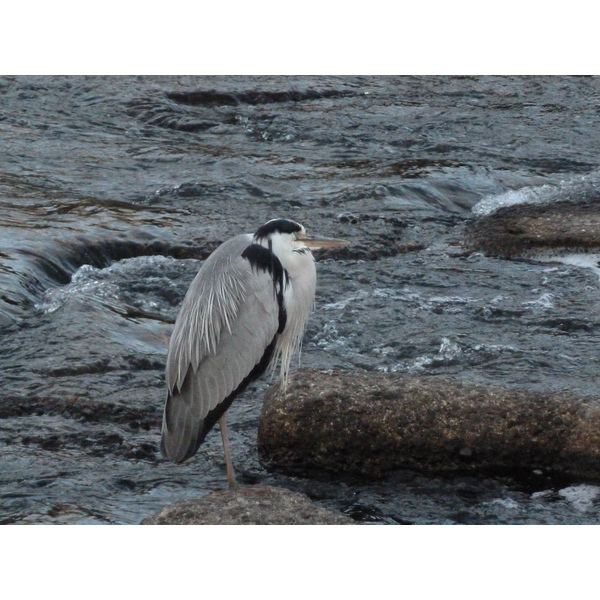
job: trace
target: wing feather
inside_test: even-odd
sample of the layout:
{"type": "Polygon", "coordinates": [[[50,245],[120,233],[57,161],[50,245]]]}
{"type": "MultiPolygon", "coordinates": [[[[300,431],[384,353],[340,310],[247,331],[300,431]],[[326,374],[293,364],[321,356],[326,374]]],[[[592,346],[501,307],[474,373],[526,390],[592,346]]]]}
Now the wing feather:
{"type": "Polygon", "coordinates": [[[161,446],[164,455],[175,462],[181,462],[195,453],[205,434],[203,422],[206,416],[237,390],[259,363],[277,335],[279,324],[279,308],[272,276],[268,269],[255,268],[242,254],[251,241],[250,236],[238,236],[221,245],[205,262],[189,288],[176,321],[169,348],[166,373],[168,393],[163,422],[161,446]]]}

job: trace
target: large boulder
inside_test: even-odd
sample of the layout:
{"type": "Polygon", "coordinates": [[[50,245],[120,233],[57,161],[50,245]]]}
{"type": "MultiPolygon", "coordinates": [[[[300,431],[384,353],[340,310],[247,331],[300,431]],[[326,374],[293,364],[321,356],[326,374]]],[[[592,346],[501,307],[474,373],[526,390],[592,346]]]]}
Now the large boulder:
{"type": "Polygon", "coordinates": [[[284,489],[267,486],[244,486],[230,490],[215,492],[201,498],[182,500],[161,509],[157,514],[143,520],[141,524],[154,525],[196,525],[201,524],[218,525],[273,524],[277,525],[298,524],[355,524],[351,519],[321,507],[314,503],[305,495],[284,489]]]}
{"type": "Polygon", "coordinates": [[[568,249],[591,250],[600,251],[600,203],[596,202],[577,204],[565,201],[548,204],[520,204],[503,207],[488,215],[481,217],[466,229],[466,246],[471,251],[479,251],[489,255],[507,258],[539,252],[568,249]]]}
{"type": "Polygon", "coordinates": [[[600,407],[595,403],[562,394],[544,394],[452,379],[431,377],[410,377],[357,370],[324,372],[305,370],[295,373],[284,396],[277,385],[267,390],[259,426],[258,445],[261,458],[267,467],[290,474],[309,474],[314,471],[377,478],[399,469],[436,472],[487,470],[544,469],[575,476],[600,479],[600,407]]]}

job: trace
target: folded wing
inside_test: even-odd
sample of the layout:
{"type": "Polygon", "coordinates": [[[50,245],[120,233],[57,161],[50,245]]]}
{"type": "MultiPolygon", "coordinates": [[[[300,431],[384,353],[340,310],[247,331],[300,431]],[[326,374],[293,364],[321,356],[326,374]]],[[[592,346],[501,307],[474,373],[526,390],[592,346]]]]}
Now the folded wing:
{"type": "MultiPolygon", "coordinates": [[[[190,286],[177,319],[171,339],[167,360],[166,379],[168,391],[163,420],[161,449],[164,456],[177,463],[185,460],[193,455],[208,432],[246,385],[264,372],[272,356],[280,326],[281,315],[277,284],[273,274],[282,270],[268,268],[268,261],[263,259],[261,266],[243,256],[244,252],[252,243],[251,236],[236,236],[221,245],[205,262],[190,286]]],[[[265,248],[259,247],[259,252],[268,253],[272,260],[279,261],[265,248]]]]}

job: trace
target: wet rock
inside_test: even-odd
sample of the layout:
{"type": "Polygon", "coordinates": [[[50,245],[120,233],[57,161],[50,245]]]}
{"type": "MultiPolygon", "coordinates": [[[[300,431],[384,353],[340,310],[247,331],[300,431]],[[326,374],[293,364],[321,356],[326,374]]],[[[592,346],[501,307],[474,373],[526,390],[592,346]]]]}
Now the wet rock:
{"type": "Polygon", "coordinates": [[[275,103],[298,102],[331,98],[339,98],[351,95],[351,93],[342,90],[328,89],[321,90],[307,89],[303,91],[296,90],[274,91],[260,91],[250,90],[233,93],[224,93],[214,90],[200,90],[184,92],[167,92],[167,97],[179,103],[196,106],[213,106],[228,105],[235,106],[242,104],[258,105],[275,103]]]}
{"type": "Polygon", "coordinates": [[[275,524],[354,524],[351,519],[323,508],[310,501],[305,495],[280,488],[265,486],[251,486],[216,492],[200,498],[183,500],[166,507],[151,517],[144,519],[141,524],[152,525],[194,525],[207,524],[214,525],[275,524]]]}
{"type": "Polygon", "coordinates": [[[266,394],[259,426],[258,445],[261,458],[269,468],[292,474],[322,472],[377,478],[399,469],[434,472],[513,471],[521,469],[541,468],[569,476],[600,479],[600,408],[597,404],[562,394],[543,394],[478,383],[443,378],[409,377],[365,371],[338,371],[322,372],[306,370],[296,372],[284,397],[275,385],[266,394]]]}
{"type": "Polygon", "coordinates": [[[522,204],[504,207],[479,219],[466,229],[466,246],[471,252],[480,251],[486,254],[508,258],[525,254],[529,252],[537,252],[555,249],[575,249],[596,250],[600,249],[600,204],[593,202],[582,204],[574,204],[570,202],[557,202],[550,204],[522,204]]]}

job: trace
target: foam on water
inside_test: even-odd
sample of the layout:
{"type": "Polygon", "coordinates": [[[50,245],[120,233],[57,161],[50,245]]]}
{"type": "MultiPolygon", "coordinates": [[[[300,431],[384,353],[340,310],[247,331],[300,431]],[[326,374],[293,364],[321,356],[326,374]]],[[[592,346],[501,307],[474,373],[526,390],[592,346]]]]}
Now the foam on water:
{"type": "Polygon", "coordinates": [[[593,485],[585,484],[581,484],[568,487],[563,489],[558,492],[558,495],[572,504],[575,509],[581,512],[585,512],[591,509],[600,497],[600,487],[593,485]]]}
{"type": "Polygon", "coordinates": [[[47,290],[41,301],[35,305],[35,308],[47,314],[52,313],[73,300],[94,299],[109,301],[116,301],[119,297],[119,291],[118,286],[108,281],[104,281],[99,278],[101,273],[104,269],[99,269],[90,265],[83,265],[74,274],[69,284],[47,290]]]}
{"type": "Polygon", "coordinates": [[[600,253],[566,253],[564,254],[554,254],[548,255],[542,254],[534,255],[533,258],[542,262],[557,262],[566,265],[591,269],[600,279],[600,253]]]}
{"type": "Polygon", "coordinates": [[[555,190],[555,186],[547,185],[548,184],[537,187],[525,187],[517,190],[513,190],[497,195],[488,196],[484,198],[472,208],[472,212],[479,217],[488,215],[503,207],[519,204],[528,204],[543,203],[547,202],[549,197],[555,190]]]}
{"type": "Polygon", "coordinates": [[[511,498],[496,498],[489,504],[496,505],[507,510],[512,511],[521,510],[521,507],[517,501],[511,498]]]}
{"type": "Polygon", "coordinates": [[[342,310],[346,308],[349,304],[354,302],[358,300],[362,300],[368,297],[370,295],[365,291],[361,290],[356,294],[348,297],[342,300],[336,302],[324,304],[321,308],[324,310],[342,310]]]}
{"type": "Polygon", "coordinates": [[[486,196],[472,208],[472,212],[479,217],[488,215],[503,207],[519,204],[544,204],[567,200],[579,202],[593,200],[597,198],[600,181],[600,172],[596,171],[583,176],[577,176],[567,180],[562,180],[556,184],[546,184],[539,186],[527,186],[516,190],[512,190],[496,195],[486,196]]]}
{"type": "MultiPolygon", "coordinates": [[[[463,354],[463,350],[459,344],[444,336],[440,341],[440,346],[437,353],[433,355],[422,355],[417,357],[411,361],[402,361],[396,364],[376,367],[378,371],[394,373],[398,372],[419,373],[424,371],[428,368],[443,365],[453,364],[460,361],[463,354]]],[[[374,354],[384,357],[389,355],[393,355],[396,350],[388,346],[374,349],[374,354]]]]}
{"type": "MultiPolygon", "coordinates": [[[[52,313],[73,301],[93,301],[108,305],[114,305],[122,301],[121,293],[123,285],[133,280],[143,280],[147,282],[152,282],[151,273],[155,271],[158,273],[167,266],[175,265],[179,262],[172,258],[159,255],[151,255],[124,259],[115,262],[104,268],[99,268],[86,264],[78,268],[72,276],[71,281],[65,285],[48,289],[40,302],[36,304],[35,308],[47,314],[52,313]]],[[[157,310],[157,303],[149,299],[142,298],[143,308],[147,310],[157,310]]]]}
{"type": "Polygon", "coordinates": [[[554,302],[555,296],[551,293],[543,293],[537,300],[527,301],[522,304],[524,308],[530,308],[537,311],[544,310],[548,310],[554,308],[554,302]]]}

